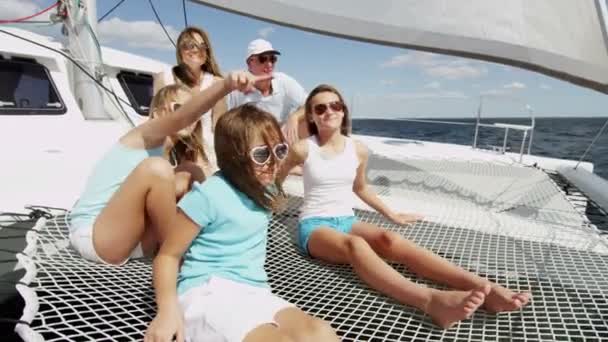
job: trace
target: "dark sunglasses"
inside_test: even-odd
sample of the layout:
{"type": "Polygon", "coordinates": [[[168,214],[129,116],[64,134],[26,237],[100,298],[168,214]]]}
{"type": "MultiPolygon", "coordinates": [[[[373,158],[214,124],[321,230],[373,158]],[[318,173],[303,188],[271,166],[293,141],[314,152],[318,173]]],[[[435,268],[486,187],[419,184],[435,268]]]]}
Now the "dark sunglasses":
{"type": "Polygon", "coordinates": [[[339,112],[344,110],[345,106],[342,102],[338,101],[328,103],[320,104],[313,106],[313,112],[317,115],[322,115],[326,112],[328,108],[330,108],[335,112],[339,112]]]}
{"type": "MultiPolygon", "coordinates": [[[[256,146],[250,150],[250,156],[253,162],[258,165],[262,166],[266,164],[270,161],[271,157],[271,150],[269,146],[266,145],[262,146],[256,146]]],[[[281,161],[286,158],[289,150],[288,144],[284,143],[279,143],[272,148],[272,152],[277,160],[281,161]]]]}
{"type": "Polygon", "coordinates": [[[273,54],[268,55],[268,54],[264,55],[257,55],[257,59],[260,64],[264,64],[268,62],[269,61],[273,64],[275,64],[277,60],[277,56],[273,54]]]}
{"type": "Polygon", "coordinates": [[[180,48],[187,51],[197,49],[197,50],[206,51],[206,49],[207,47],[205,43],[201,43],[190,41],[192,42],[186,42],[180,45],[180,48]]]}

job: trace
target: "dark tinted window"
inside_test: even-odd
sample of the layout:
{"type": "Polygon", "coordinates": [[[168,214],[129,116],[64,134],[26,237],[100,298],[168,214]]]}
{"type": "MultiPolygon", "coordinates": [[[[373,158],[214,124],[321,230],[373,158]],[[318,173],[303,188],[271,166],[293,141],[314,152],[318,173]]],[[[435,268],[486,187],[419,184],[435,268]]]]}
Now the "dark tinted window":
{"type": "Polygon", "coordinates": [[[45,115],[62,114],[66,112],[66,108],[58,94],[57,90],[51,79],[47,69],[42,65],[31,59],[17,58],[7,60],[0,57],[0,115],[45,115]]]}
{"type": "Polygon", "coordinates": [[[141,74],[137,74],[130,72],[124,72],[124,71],[118,74],[118,78],[132,106],[139,115],[147,116],[149,112],[149,108],[153,94],[153,78],[151,75],[141,74]]]}

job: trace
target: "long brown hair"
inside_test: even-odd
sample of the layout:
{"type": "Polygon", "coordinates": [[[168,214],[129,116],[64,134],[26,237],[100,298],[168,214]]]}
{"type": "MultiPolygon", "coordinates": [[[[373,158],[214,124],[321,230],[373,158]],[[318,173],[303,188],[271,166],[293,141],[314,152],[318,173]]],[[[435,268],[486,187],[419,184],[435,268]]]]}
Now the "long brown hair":
{"type": "Polygon", "coordinates": [[[351,124],[349,112],[343,97],[338,90],[334,87],[330,85],[325,84],[321,84],[314,88],[309,94],[305,102],[305,113],[308,126],[309,132],[314,135],[318,135],[318,129],[316,125],[313,120],[313,115],[314,115],[312,107],[312,100],[316,95],[320,93],[329,92],[334,94],[338,96],[339,100],[343,103],[344,107],[343,111],[345,116],[343,117],[340,130],[342,135],[349,136],[351,132],[351,124]]]}
{"type": "Polygon", "coordinates": [[[180,34],[177,41],[176,55],[177,65],[172,68],[175,78],[191,88],[195,86],[199,80],[197,79],[192,71],[183,61],[181,54],[181,47],[185,40],[194,40],[194,35],[200,35],[206,47],[206,62],[200,67],[204,72],[208,72],[218,77],[222,77],[219,66],[217,64],[208,34],[202,29],[195,27],[186,27],[180,34]]]}
{"type": "MultiPolygon", "coordinates": [[[[180,137],[173,147],[172,151],[174,162],[178,164],[184,161],[196,162],[200,159],[207,163],[208,159],[203,146],[202,139],[202,125],[201,120],[198,120],[194,129],[188,136],[180,137]]],[[[149,118],[152,119],[166,115],[171,115],[172,111],[170,104],[177,99],[179,93],[182,92],[189,95],[191,94],[190,89],[181,84],[173,84],[164,87],[158,91],[151,101],[150,112],[149,118]]]]}
{"type": "MultiPolygon", "coordinates": [[[[225,178],[240,191],[245,194],[261,207],[274,211],[281,210],[285,202],[286,196],[281,183],[275,181],[274,187],[266,187],[261,184],[256,177],[253,163],[250,158],[250,151],[254,138],[260,135],[265,143],[270,146],[277,143],[286,141],[278,123],[274,116],[250,104],[246,104],[232,109],[221,116],[217,123],[214,135],[215,147],[218,165],[225,178]]],[[[273,155],[270,167],[277,167],[275,158],[273,155]]]]}

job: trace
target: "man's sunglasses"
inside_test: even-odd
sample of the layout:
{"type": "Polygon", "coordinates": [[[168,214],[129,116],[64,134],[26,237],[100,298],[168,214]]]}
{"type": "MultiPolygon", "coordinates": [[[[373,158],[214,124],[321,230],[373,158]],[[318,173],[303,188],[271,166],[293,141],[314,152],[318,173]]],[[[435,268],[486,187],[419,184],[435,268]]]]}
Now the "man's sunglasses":
{"type": "Polygon", "coordinates": [[[250,157],[252,161],[256,164],[260,166],[266,165],[271,159],[271,153],[275,156],[277,160],[281,161],[285,159],[288,153],[289,149],[288,144],[284,143],[279,143],[272,148],[272,153],[270,147],[266,145],[262,146],[256,146],[250,150],[250,157]]]}
{"type": "Polygon", "coordinates": [[[343,111],[345,106],[342,102],[338,101],[334,101],[329,103],[317,104],[313,106],[313,112],[317,115],[322,115],[326,112],[328,108],[331,108],[334,112],[338,112],[343,111]]]}
{"type": "Polygon", "coordinates": [[[264,64],[268,62],[269,61],[273,64],[275,64],[277,61],[277,56],[273,54],[264,54],[260,55],[257,55],[257,59],[260,64],[264,64]]]}

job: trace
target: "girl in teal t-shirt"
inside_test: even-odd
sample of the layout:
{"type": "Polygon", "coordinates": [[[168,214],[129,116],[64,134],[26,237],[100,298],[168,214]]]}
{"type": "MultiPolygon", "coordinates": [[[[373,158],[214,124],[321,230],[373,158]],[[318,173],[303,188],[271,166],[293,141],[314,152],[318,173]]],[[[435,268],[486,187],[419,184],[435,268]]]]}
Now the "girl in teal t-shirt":
{"type": "Polygon", "coordinates": [[[289,150],[275,117],[250,105],[244,105],[228,112],[219,119],[215,132],[215,145],[220,171],[201,184],[195,183],[192,189],[178,203],[179,210],[171,231],[154,261],[154,282],[158,311],[146,334],[145,341],[170,341],[175,333],[178,341],[282,341],[287,340],[338,341],[338,337],[328,323],[308,315],[291,304],[271,293],[264,268],[268,228],[271,212],[278,209],[286,198],[282,186],[275,179],[279,165],[289,150]],[[182,257],[183,263],[178,271],[182,257]]]}
{"type": "Polygon", "coordinates": [[[150,119],[126,133],[98,163],[89,178],[84,191],[70,214],[70,240],[72,245],[83,257],[92,261],[114,264],[122,264],[131,256],[153,253],[166,235],[176,211],[176,198],[187,191],[190,177],[201,180],[205,178],[202,171],[195,162],[204,159],[204,151],[197,142],[201,132],[195,132],[201,113],[205,113],[219,100],[233,90],[252,91],[254,83],[269,78],[253,76],[245,71],[229,74],[222,82],[217,82],[192,97],[190,91],[174,85],[161,89],[152,102],[150,119]],[[173,153],[177,162],[188,159],[193,162],[174,169],[169,160],[173,153]],[[188,141],[185,147],[179,142],[188,141]],[[199,148],[189,148],[198,144],[199,148]]]}

